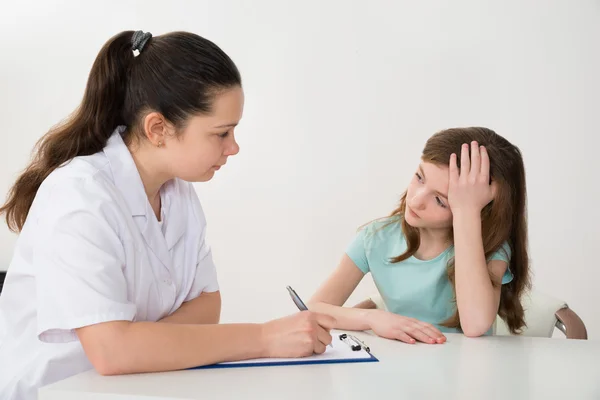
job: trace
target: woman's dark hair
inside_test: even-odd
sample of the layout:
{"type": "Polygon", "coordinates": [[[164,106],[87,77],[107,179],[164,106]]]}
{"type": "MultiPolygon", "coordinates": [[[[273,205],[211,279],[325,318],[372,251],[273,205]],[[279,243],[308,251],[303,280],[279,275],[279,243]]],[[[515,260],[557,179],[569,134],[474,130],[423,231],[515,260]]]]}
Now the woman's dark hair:
{"type": "Polygon", "coordinates": [[[186,32],[174,32],[155,37],[145,34],[141,52],[134,54],[134,47],[139,48],[140,32],[126,31],[113,36],[101,49],[91,69],[82,101],[76,111],[65,121],[53,128],[38,141],[32,161],[16,181],[10,190],[6,202],[0,209],[0,214],[5,213],[8,226],[11,231],[21,232],[32,203],[41,184],[52,171],[77,156],[90,155],[102,150],[117,126],[126,125],[123,140],[129,143],[145,115],[153,111],[160,112],[179,132],[191,115],[210,114],[214,97],[221,91],[241,85],[240,73],[232,60],[214,43],[197,35],[186,32]]]}

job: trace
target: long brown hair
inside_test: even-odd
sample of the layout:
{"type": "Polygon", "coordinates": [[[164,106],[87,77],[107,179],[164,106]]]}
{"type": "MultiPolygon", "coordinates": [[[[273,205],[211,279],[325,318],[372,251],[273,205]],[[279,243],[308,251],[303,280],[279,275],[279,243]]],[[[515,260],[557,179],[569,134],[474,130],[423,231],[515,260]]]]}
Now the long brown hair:
{"type": "MultiPolygon", "coordinates": [[[[479,127],[445,129],[433,135],[426,143],[422,153],[422,161],[447,167],[452,153],[457,153],[459,166],[461,144],[475,141],[485,146],[490,158],[490,176],[498,185],[495,199],[482,209],[482,238],[486,258],[500,249],[503,242],[507,241],[512,252],[509,267],[514,277],[510,283],[502,285],[498,315],[504,320],[512,333],[517,333],[525,326],[524,311],[520,298],[524,290],[530,288],[530,277],[526,209],[526,185],[524,164],[520,150],[507,140],[490,129],[479,127]]],[[[407,251],[391,260],[396,263],[407,259],[415,254],[420,245],[420,237],[418,229],[411,227],[401,217],[401,226],[407,242],[407,251]]],[[[454,315],[441,324],[447,327],[460,328],[458,308],[454,315]]],[[[390,215],[403,217],[405,210],[407,192],[402,195],[399,207],[390,215]]],[[[448,277],[455,290],[455,271],[454,258],[448,261],[448,277]]],[[[454,289],[454,302],[456,298],[454,289]]]]}
{"type": "Polygon", "coordinates": [[[52,129],[39,140],[34,151],[33,159],[9,191],[6,203],[0,209],[0,215],[6,212],[6,222],[12,232],[21,232],[39,187],[52,171],[76,157],[94,154],[102,150],[116,127],[122,125],[127,127],[123,139],[128,143],[144,115],[151,111],[158,111],[179,130],[184,127],[189,115],[210,113],[214,94],[220,90],[241,85],[240,73],[232,60],[214,43],[197,35],[186,32],[174,32],[148,39],[137,57],[133,54],[132,39],[135,31],[124,31],[108,40],[98,54],[91,69],[81,104],[70,118],[52,129]]]}

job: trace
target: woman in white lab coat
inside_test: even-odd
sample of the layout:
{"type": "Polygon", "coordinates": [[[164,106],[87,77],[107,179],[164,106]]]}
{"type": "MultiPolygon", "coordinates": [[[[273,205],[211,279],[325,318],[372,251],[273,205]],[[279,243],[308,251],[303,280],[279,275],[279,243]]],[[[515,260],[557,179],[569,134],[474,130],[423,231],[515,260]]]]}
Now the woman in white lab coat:
{"type": "Polygon", "coordinates": [[[329,332],[333,322],[330,317],[306,312],[261,324],[219,324],[220,302],[219,288],[210,249],[206,242],[206,220],[191,182],[208,181],[239,149],[233,133],[243,111],[243,93],[240,75],[232,60],[214,43],[191,33],[177,32],[155,37],[148,33],[127,31],[112,37],[99,52],[92,68],[81,105],[70,118],[41,138],[35,157],[11,189],[6,203],[0,209],[12,230],[20,233],[0,300],[0,399],[35,399],[39,387],[92,368],[106,375],[181,369],[212,363],[260,357],[294,357],[323,352],[331,339],[329,332]]]}

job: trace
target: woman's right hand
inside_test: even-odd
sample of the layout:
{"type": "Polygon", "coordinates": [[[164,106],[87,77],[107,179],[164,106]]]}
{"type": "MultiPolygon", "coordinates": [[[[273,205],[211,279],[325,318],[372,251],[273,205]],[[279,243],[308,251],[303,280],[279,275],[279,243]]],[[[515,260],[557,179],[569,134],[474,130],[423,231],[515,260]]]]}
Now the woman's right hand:
{"type": "Polygon", "coordinates": [[[304,311],[299,313],[262,324],[262,338],[265,345],[266,357],[275,358],[295,358],[324,353],[327,345],[331,343],[332,339],[330,331],[335,325],[335,321],[333,317],[308,311],[304,311]]]}
{"type": "Polygon", "coordinates": [[[369,323],[370,327],[377,335],[385,338],[399,340],[406,343],[413,344],[417,341],[430,344],[443,343],[446,341],[446,337],[438,329],[432,325],[413,318],[406,317],[383,310],[373,310],[369,317],[369,323]]]}

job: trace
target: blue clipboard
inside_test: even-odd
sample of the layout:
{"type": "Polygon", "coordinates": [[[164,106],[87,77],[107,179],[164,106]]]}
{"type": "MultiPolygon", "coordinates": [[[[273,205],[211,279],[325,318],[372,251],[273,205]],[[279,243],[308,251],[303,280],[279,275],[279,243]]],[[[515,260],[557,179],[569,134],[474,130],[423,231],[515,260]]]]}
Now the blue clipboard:
{"type": "Polygon", "coordinates": [[[221,363],[203,366],[194,367],[189,369],[209,369],[232,368],[261,367],[276,366],[306,365],[325,364],[358,363],[377,362],[379,361],[370,351],[369,347],[353,336],[348,334],[340,334],[338,333],[333,335],[331,348],[328,347],[324,353],[301,358],[267,358],[221,363]]]}

